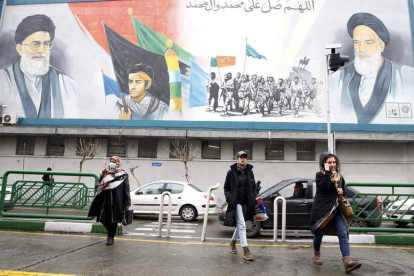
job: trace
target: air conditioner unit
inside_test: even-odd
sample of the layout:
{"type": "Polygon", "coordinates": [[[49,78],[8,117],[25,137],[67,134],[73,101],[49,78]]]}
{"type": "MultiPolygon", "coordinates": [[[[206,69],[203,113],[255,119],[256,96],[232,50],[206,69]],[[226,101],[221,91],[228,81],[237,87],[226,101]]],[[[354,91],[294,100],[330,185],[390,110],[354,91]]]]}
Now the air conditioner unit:
{"type": "Polygon", "coordinates": [[[2,124],[5,125],[16,125],[18,121],[18,116],[15,114],[5,114],[3,115],[2,124]]]}

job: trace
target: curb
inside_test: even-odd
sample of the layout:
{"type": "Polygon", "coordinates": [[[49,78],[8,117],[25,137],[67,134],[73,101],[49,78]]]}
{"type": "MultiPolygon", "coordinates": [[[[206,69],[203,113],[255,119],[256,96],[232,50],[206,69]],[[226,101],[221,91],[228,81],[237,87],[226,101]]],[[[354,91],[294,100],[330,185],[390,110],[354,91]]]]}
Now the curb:
{"type": "MultiPolygon", "coordinates": [[[[92,222],[68,222],[44,221],[18,220],[0,219],[0,229],[15,230],[37,231],[52,232],[78,233],[102,233],[106,234],[107,232],[106,228],[100,223],[92,222]]],[[[117,230],[119,233],[119,225],[117,230]]]]}

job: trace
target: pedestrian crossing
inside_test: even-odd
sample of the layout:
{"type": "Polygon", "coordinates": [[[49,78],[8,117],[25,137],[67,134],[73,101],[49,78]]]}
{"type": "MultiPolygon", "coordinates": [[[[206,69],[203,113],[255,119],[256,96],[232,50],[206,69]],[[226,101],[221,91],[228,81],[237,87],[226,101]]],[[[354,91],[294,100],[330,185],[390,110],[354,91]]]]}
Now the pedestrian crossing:
{"type": "MultiPolygon", "coordinates": [[[[191,238],[196,236],[198,231],[199,225],[198,223],[189,223],[183,222],[175,221],[171,223],[171,234],[181,238],[191,238]]],[[[128,230],[128,232],[124,233],[125,235],[142,236],[158,236],[158,222],[148,222],[138,226],[136,224],[134,228],[128,230]]],[[[165,235],[167,231],[167,225],[166,221],[162,221],[162,235],[165,235]]]]}

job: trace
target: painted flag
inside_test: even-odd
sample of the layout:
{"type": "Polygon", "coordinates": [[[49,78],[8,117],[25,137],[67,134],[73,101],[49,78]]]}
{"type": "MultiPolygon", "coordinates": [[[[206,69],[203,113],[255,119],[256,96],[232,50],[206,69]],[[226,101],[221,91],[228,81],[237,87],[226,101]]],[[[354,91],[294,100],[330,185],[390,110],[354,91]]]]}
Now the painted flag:
{"type": "Polygon", "coordinates": [[[208,83],[210,76],[199,67],[195,62],[191,61],[191,67],[190,86],[190,90],[189,107],[207,106],[207,91],[206,87],[208,83]]]}
{"type": "Polygon", "coordinates": [[[169,76],[170,94],[170,106],[169,111],[179,111],[181,116],[182,106],[182,100],[181,81],[181,77],[178,57],[176,52],[172,49],[173,45],[173,41],[169,39],[166,43],[166,47],[168,47],[164,54],[168,69],[169,76]]]}
{"type": "Polygon", "coordinates": [[[246,55],[251,57],[261,59],[266,59],[267,61],[267,58],[263,55],[257,54],[259,53],[248,44],[246,42],[246,55]]]}
{"type": "Polygon", "coordinates": [[[232,66],[236,64],[236,57],[234,56],[216,56],[217,62],[219,68],[223,67],[232,66]]]}
{"type": "Polygon", "coordinates": [[[210,67],[218,67],[217,60],[217,58],[211,58],[210,67]]]}
{"type": "Polygon", "coordinates": [[[119,87],[117,82],[113,79],[108,76],[104,73],[102,71],[104,86],[105,96],[111,95],[112,94],[116,96],[117,98],[121,98],[119,87]]]}
{"type": "MultiPolygon", "coordinates": [[[[132,14],[132,9],[128,9],[128,13],[130,13],[140,47],[152,52],[164,55],[166,48],[166,44],[169,39],[160,33],[156,32],[149,28],[136,18],[132,14]]],[[[185,50],[178,45],[174,43],[172,50],[174,50],[181,59],[188,61],[190,60],[190,56],[189,52],[185,50]]],[[[192,59],[195,59],[195,56],[191,56],[192,59]]]]}
{"type": "Polygon", "coordinates": [[[150,88],[149,91],[153,96],[168,104],[170,101],[170,94],[168,70],[164,55],[160,55],[146,50],[130,42],[114,31],[105,24],[103,24],[107,40],[111,55],[113,65],[117,82],[118,82],[120,91],[123,93],[129,93],[128,76],[127,70],[137,64],[142,63],[151,66],[154,71],[154,79],[150,88]]]}

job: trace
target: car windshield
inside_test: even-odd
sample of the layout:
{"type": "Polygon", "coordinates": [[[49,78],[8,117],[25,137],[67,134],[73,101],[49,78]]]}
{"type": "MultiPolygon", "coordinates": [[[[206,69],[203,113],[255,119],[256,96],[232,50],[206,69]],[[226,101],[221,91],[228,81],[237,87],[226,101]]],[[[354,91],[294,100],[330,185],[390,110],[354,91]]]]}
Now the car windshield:
{"type": "Polygon", "coordinates": [[[272,194],[278,190],[279,190],[280,186],[284,184],[286,181],[284,180],[271,187],[259,194],[260,197],[263,198],[268,196],[272,194]]]}
{"type": "Polygon", "coordinates": [[[188,184],[188,186],[192,187],[194,189],[199,192],[204,192],[196,186],[192,184],[188,184]]]}

